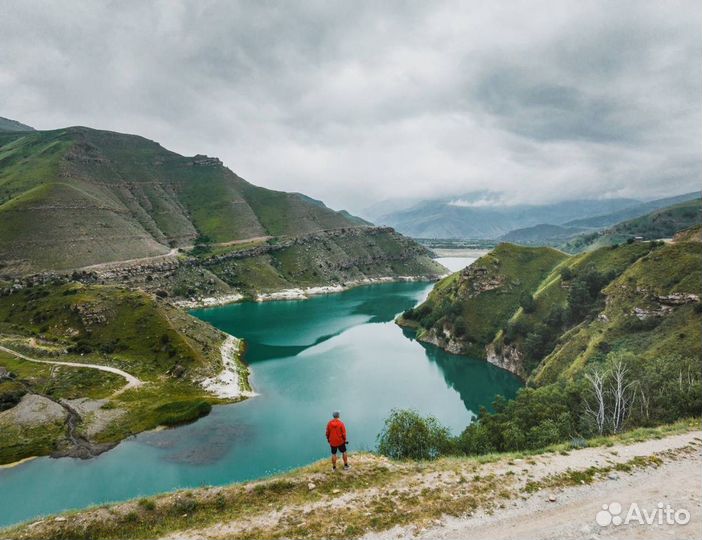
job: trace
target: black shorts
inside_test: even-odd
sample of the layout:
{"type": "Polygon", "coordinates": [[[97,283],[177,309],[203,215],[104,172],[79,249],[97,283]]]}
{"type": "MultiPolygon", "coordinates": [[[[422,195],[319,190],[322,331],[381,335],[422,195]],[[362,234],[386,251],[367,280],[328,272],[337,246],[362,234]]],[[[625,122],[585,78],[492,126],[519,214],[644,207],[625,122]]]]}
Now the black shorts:
{"type": "Polygon", "coordinates": [[[347,444],[343,444],[339,446],[331,446],[331,454],[336,455],[339,450],[342,454],[347,452],[346,445],[347,444]]]}

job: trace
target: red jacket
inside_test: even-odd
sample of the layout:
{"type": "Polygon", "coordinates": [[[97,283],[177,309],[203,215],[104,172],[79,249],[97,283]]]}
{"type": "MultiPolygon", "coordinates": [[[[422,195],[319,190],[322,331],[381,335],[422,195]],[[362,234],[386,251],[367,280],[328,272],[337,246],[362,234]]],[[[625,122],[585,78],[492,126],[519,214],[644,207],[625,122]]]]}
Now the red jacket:
{"type": "Polygon", "coordinates": [[[347,437],[345,425],[340,419],[334,418],[327,424],[326,431],[326,438],[331,446],[340,446],[346,443],[346,439],[347,437]]]}

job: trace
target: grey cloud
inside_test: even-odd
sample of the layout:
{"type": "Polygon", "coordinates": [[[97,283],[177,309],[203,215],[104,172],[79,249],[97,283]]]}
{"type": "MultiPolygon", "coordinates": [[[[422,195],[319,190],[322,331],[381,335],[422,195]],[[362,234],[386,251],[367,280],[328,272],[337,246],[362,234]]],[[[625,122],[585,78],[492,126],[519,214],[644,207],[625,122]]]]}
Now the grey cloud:
{"type": "Polygon", "coordinates": [[[388,197],[458,196],[476,190],[501,191],[507,199],[535,202],[583,196],[655,196],[696,189],[701,171],[699,148],[702,132],[699,21],[702,9],[696,2],[478,2],[327,2],[190,1],[48,2],[12,0],[3,4],[0,65],[0,114],[44,129],[77,124],[142,134],[180,153],[219,155],[235,172],[260,185],[306,193],[338,207],[358,209],[388,197]]]}

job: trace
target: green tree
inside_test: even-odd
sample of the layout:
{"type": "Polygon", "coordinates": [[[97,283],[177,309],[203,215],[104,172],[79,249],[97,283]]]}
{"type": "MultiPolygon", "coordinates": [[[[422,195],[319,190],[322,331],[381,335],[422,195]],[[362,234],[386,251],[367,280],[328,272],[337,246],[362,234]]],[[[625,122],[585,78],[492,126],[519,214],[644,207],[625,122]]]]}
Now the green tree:
{"type": "Polygon", "coordinates": [[[393,459],[409,459],[424,460],[433,459],[453,451],[454,445],[452,438],[448,429],[440,424],[436,418],[432,416],[423,417],[415,411],[405,409],[401,410],[393,409],[387,419],[381,432],[378,436],[378,452],[393,459]]]}
{"type": "Polygon", "coordinates": [[[524,290],[520,297],[520,305],[526,313],[533,313],[536,309],[537,305],[535,300],[533,296],[524,290]]]}

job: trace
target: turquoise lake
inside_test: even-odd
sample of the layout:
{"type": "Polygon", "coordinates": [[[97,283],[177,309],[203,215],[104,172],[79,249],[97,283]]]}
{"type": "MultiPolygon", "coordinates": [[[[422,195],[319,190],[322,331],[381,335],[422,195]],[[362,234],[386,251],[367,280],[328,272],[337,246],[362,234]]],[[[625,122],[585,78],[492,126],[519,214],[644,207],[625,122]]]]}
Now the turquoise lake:
{"type": "Polygon", "coordinates": [[[309,300],[238,304],[195,311],[194,315],[248,342],[246,358],[252,369],[252,385],[260,395],[239,404],[215,407],[210,415],[190,425],[168,430],[145,433],[123,442],[113,450],[92,460],[39,458],[13,468],[0,469],[0,526],[63,510],[136,497],[186,487],[223,484],[261,477],[315,461],[329,455],[323,431],[333,409],[339,409],[348,429],[351,451],[373,449],[384,420],[392,408],[414,408],[424,414],[433,414],[455,433],[460,433],[480,406],[489,406],[497,394],[513,396],[520,385],[518,378],[481,360],[455,356],[415,341],[412,334],[394,325],[393,317],[421,301],[432,287],[431,283],[395,283],[356,288],[342,293],[316,297],[309,300]]]}

